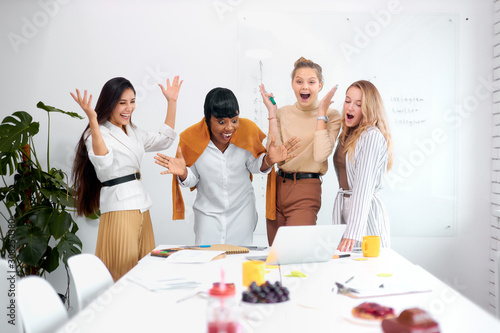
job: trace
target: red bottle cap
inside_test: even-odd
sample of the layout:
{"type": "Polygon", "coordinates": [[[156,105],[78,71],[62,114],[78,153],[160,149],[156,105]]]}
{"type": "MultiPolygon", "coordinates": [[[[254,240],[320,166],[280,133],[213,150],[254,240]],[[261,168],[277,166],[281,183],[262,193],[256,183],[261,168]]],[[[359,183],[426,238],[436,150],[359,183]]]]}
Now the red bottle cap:
{"type": "Polygon", "coordinates": [[[234,283],[225,284],[223,285],[217,282],[213,283],[213,287],[209,290],[209,296],[225,297],[234,296],[235,294],[235,287],[234,283]]]}

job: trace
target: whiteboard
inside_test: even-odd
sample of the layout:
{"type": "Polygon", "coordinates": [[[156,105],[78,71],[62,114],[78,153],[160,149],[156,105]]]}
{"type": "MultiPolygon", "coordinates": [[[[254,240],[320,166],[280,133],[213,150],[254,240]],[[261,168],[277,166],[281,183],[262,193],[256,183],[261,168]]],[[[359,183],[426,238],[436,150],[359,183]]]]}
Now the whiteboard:
{"type": "MultiPolygon", "coordinates": [[[[323,93],[335,85],[340,84],[332,106],[341,112],[346,89],[352,82],[362,79],[370,80],[377,86],[384,100],[394,144],[394,166],[387,176],[385,188],[380,193],[391,218],[391,236],[452,236],[456,234],[456,185],[457,129],[452,119],[456,109],[457,55],[457,14],[394,14],[386,10],[367,14],[322,12],[240,12],[238,18],[238,62],[237,67],[238,95],[242,116],[254,120],[266,133],[268,128],[267,110],[262,103],[258,87],[263,81],[267,91],[273,93],[279,106],[295,103],[290,77],[294,62],[302,55],[322,65],[325,78],[323,93]]],[[[318,217],[318,224],[330,224],[332,220],[333,201],[339,186],[330,156],[329,170],[323,179],[322,207],[318,217]]],[[[260,216],[265,216],[265,178],[256,177],[254,184],[260,216]]],[[[265,222],[257,227],[256,233],[265,233],[265,222]]]]}

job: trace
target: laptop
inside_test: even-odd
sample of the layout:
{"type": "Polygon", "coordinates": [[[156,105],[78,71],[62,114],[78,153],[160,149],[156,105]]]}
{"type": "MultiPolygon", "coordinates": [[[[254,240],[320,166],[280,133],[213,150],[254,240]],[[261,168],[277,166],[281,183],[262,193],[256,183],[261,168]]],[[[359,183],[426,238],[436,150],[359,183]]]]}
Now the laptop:
{"type": "Polygon", "coordinates": [[[331,260],[341,240],[347,225],[309,225],[307,226],[283,226],[279,228],[267,257],[248,257],[248,259],[255,260],[265,260],[267,264],[277,265],[321,262],[325,262],[331,260]]]}

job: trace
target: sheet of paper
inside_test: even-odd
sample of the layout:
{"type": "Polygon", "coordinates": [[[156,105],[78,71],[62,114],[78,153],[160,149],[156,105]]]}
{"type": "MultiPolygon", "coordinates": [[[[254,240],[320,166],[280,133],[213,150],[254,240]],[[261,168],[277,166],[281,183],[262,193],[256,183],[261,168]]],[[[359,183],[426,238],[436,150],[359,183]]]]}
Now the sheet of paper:
{"type": "Polygon", "coordinates": [[[204,263],[209,262],[218,256],[226,252],[223,251],[214,251],[194,250],[190,250],[186,249],[186,250],[179,251],[170,255],[166,260],[167,261],[173,263],[204,263]]]}
{"type": "Polygon", "coordinates": [[[430,287],[417,277],[406,274],[397,274],[363,275],[357,275],[348,283],[343,283],[344,286],[355,290],[357,292],[351,292],[345,294],[351,297],[358,298],[384,296],[432,291],[430,287]]]}
{"type": "Polygon", "coordinates": [[[160,279],[148,277],[130,276],[129,275],[128,279],[133,282],[151,291],[165,290],[174,289],[195,288],[199,286],[201,282],[187,280],[184,278],[178,278],[160,279]]]}

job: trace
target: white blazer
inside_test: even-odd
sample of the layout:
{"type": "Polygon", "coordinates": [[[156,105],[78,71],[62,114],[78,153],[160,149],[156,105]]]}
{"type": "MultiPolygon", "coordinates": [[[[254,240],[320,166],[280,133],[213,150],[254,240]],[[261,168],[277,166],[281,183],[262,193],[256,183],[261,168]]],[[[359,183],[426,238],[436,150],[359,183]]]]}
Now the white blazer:
{"type": "MultiPolygon", "coordinates": [[[[92,146],[92,138],[90,134],[86,140],[86,145],[89,158],[95,169],[98,179],[103,182],[140,171],[141,162],[145,152],[165,150],[171,146],[176,137],[175,131],[166,124],[162,124],[158,132],[149,132],[127,125],[127,134],[120,128],[112,124],[109,121],[99,127],[108,151],[107,155],[99,156],[94,154],[92,146]]],[[[101,214],[112,211],[127,210],[133,210],[138,209],[143,212],[149,209],[152,205],[152,201],[144,186],[143,182],[139,180],[131,181],[112,186],[103,186],[100,192],[100,208],[101,214]]]]}

